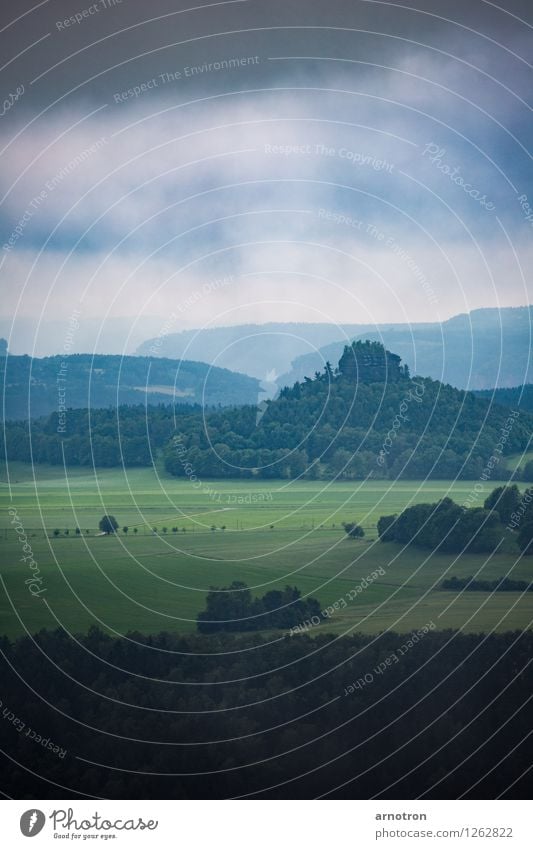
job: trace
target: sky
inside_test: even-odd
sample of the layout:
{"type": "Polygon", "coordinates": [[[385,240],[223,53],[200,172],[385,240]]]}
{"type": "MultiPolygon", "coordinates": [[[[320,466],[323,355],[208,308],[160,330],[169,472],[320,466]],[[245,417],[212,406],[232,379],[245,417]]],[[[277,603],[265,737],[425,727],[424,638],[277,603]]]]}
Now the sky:
{"type": "Polygon", "coordinates": [[[0,12],[2,99],[0,129],[0,272],[2,276],[0,327],[14,353],[60,353],[70,338],[70,351],[130,352],[145,338],[181,329],[269,321],[366,323],[437,321],[478,308],[530,304],[533,231],[531,68],[533,9],[530,2],[419,0],[418,4],[353,0],[262,2],[251,0],[211,3],[121,0],[46,0],[36,4],[24,1],[0,12]]]}

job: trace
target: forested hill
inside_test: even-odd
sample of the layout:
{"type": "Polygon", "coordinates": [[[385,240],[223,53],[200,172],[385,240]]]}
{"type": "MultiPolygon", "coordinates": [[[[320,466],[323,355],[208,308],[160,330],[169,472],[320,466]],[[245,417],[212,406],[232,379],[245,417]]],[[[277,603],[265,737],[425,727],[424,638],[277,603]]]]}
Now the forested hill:
{"type": "Polygon", "coordinates": [[[237,405],[257,403],[259,383],[255,378],[199,362],[131,356],[80,354],[76,355],[33,358],[26,356],[0,356],[0,374],[5,402],[4,415],[5,419],[21,419],[46,415],[55,411],[71,408],[101,408],[127,404],[168,404],[174,401],[207,405],[237,405]]]}
{"type": "MultiPolygon", "coordinates": [[[[510,477],[501,457],[524,451],[533,430],[533,415],[512,411],[431,379],[411,378],[399,359],[377,343],[356,343],[345,351],[336,370],[326,363],[325,371],[281,391],[278,399],[255,406],[210,410],[188,406],[94,410],[68,412],[65,432],[58,433],[58,414],[31,423],[33,462],[61,463],[63,450],[68,464],[94,465],[149,465],[162,449],[167,471],[176,476],[203,478],[294,478],[298,477],[358,479],[371,475],[377,478],[452,478],[501,480],[510,477]]],[[[8,458],[27,461],[31,458],[27,423],[11,423],[5,428],[8,458]]]]}
{"type": "Polygon", "coordinates": [[[533,384],[526,384],[526,385],[507,388],[480,390],[473,394],[486,399],[492,399],[493,402],[503,406],[528,412],[533,412],[533,384]]]}
{"type": "Polygon", "coordinates": [[[166,449],[166,467],[173,475],[187,475],[190,467],[203,476],[247,476],[258,474],[262,477],[360,478],[370,474],[376,477],[479,479],[489,463],[488,478],[505,479],[509,475],[500,459],[503,455],[524,451],[533,430],[533,417],[526,413],[513,414],[510,410],[428,378],[411,379],[408,370],[400,365],[399,357],[389,354],[380,343],[358,343],[345,349],[336,371],[327,363],[324,371],[282,390],[278,398],[265,404],[263,410],[244,409],[214,412],[208,417],[208,435],[204,431],[192,433],[183,428],[166,449]]]}

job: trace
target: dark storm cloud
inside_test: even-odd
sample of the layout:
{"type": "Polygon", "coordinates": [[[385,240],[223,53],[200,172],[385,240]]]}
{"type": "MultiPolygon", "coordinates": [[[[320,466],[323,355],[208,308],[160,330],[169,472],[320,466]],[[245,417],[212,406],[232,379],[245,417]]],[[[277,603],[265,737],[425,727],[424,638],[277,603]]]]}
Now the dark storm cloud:
{"type": "Polygon", "coordinates": [[[86,316],[100,314],[104,302],[110,315],[159,315],[221,273],[235,275],[235,283],[196,303],[183,320],[192,323],[279,319],[276,301],[285,298],[288,278],[295,307],[284,307],[286,319],[317,320],[304,310],[318,310],[327,320],[365,311],[365,321],[396,319],[400,309],[406,320],[435,319],[478,306],[523,303],[530,299],[523,270],[532,262],[528,204],[531,197],[531,69],[528,65],[529,4],[507,3],[504,10],[487,2],[424,2],[418,11],[401,4],[376,2],[240,2],[196,5],[128,0],[77,1],[20,6],[11,18],[4,7],[1,37],[7,61],[1,77],[4,96],[13,95],[0,122],[3,267],[13,286],[3,309],[46,319],[66,315],[82,297],[86,316]],[[273,306],[263,305],[266,279],[273,306]]]}
{"type": "MultiPolygon", "coordinates": [[[[15,15],[12,4],[3,4],[2,22],[5,51],[12,60],[3,73],[4,88],[33,81],[25,103],[45,106],[74,89],[73,94],[65,98],[69,104],[72,97],[105,100],[111,92],[129,87],[135,79],[147,79],[165,69],[212,61],[221,56],[255,52],[263,57],[283,55],[310,55],[352,58],[367,62],[391,64],[403,53],[428,55],[434,53],[445,65],[447,52],[477,66],[520,89],[523,85],[520,64],[513,54],[527,58],[528,29],[519,19],[532,18],[528,2],[506,4],[506,12],[479,0],[470,3],[436,0],[423,3],[423,11],[414,11],[401,4],[374,2],[276,2],[178,3],[162,0],[148,5],[142,0],[79,0],[75,3],[64,0],[35,4],[34,11],[21,16],[33,4],[17,7],[15,15]]],[[[288,75],[285,65],[265,64],[257,78],[264,84],[288,75]]],[[[304,74],[307,79],[312,64],[306,65],[304,74]]]]}

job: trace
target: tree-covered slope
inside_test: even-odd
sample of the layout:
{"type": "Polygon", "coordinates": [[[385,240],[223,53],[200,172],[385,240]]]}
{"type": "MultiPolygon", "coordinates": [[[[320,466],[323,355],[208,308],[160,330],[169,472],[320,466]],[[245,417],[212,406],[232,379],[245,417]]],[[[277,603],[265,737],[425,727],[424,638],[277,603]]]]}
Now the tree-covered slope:
{"type": "Polygon", "coordinates": [[[481,390],[474,392],[479,397],[489,399],[500,405],[514,409],[519,409],[523,411],[533,413],[533,384],[526,384],[526,385],[504,388],[481,390]]]}
{"type": "Polygon", "coordinates": [[[127,404],[194,403],[205,405],[238,405],[256,403],[259,385],[255,378],[198,362],[145,357],[81,354],[77,355],[36,358],[9,355],[0,358],[0,373],[4,403],[3,417],[7,419],[21,419],[46,415],[55,411],[71,408],[104,408],[127,404]]]}
{"type": "Polygon", "coordinates": [[[202,421],[202,408],[194,405],[158,406],[147,407],[141,405],[94,409],[70,409],[63,421],[56,412],[43,418],[14,422],[6,422],[0,432],[0,446],[2,453],[8,460],[57,465],[98,467],[141,466],[151,466],[155,461],[158,452],[167,442],[175,430],[177,420],[182,422],[184,427],[192,429],[202,421]]]}
{"type": "Polygon", "coordinates": [[[362,478],[366,476],[420,478],[480,478],[489,463],[488,476],[498,478],[509,476],[499,459],[504,455],[523,450],[528,443],[533,427],[533,417],[523,413],[515,414],[468,393],[426,378],[410,379],[408,371],[378,343],[356,343],[346,349],[336,371],[327,363],[324,371],[281,391],[277,399],[265,403],[260,411],[250,408],[210,413],[206,428],[192,433],[178,424],[179,432],[166,448],[166,467],[172,474],[185,476],[193,471],[206,476],[215,476],[308,477],[362,478]],[[364,362],[367,355],[382,360],[382,375],[376,374],[376,362],[368,369],[364,362]],[[357,368],[350,367],[350,361],[358,363],[357,368]]]}
{"type": "Polygon", "coordinates": [[[423,478],[506,479],[510,474],[504,467],[503,456],[525,450],[533,430],[533,416],[514,411],[428,378],[412,378],[397,356],[386,351],[379,343],[367,342],[347,347],[336,370],[328,364],[316,377],[283,389],[277,399],[254,406],[212,409],[186,405],[69,411],[63,432],[58,414],[28,423],[9,423],[5,430],[7,456],[11,459],[61,463],[63,450],[69,463],[85,465],[150,465],[162,449],[168,473],[188,478],[312,478],[360,479],[370,475],[379,478],[423,478]]]}

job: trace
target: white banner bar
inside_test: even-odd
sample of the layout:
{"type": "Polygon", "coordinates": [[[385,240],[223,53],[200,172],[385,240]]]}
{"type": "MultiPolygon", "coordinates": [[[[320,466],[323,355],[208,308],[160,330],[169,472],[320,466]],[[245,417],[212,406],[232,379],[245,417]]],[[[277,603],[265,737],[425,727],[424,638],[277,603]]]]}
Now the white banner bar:
{"type": "Polygon", "coordinates": [[[1,843],[8,849],[28,845],[28,840],[35,837],[35,847],[60,846],[67,841],[85,845],[128,847],[151,846],[158,849],[177,849],[181,846],[223,849],[288,849],[335,846],[359,849],[370,847],[407,847],[413,849],[444,847],[529,849],[533,846],[527,801],[285,801],[281,800],[219,801],[37,801],[33,802],[9,800],[0,804],[1,843]]]}

